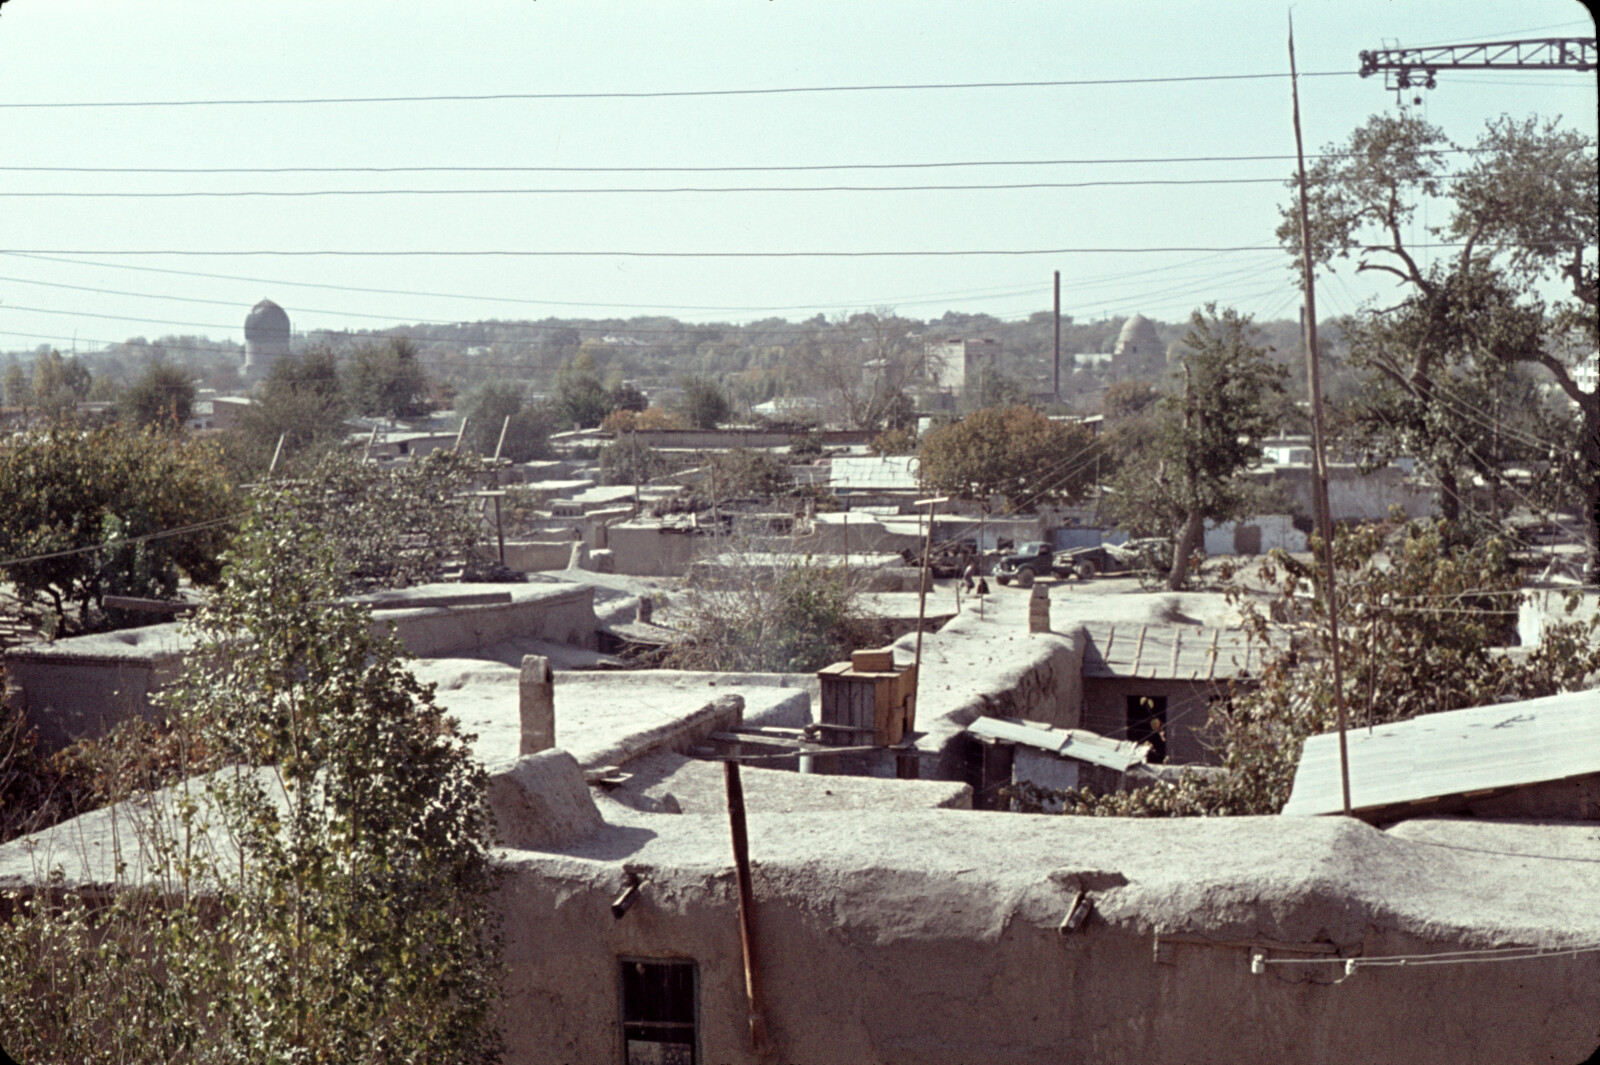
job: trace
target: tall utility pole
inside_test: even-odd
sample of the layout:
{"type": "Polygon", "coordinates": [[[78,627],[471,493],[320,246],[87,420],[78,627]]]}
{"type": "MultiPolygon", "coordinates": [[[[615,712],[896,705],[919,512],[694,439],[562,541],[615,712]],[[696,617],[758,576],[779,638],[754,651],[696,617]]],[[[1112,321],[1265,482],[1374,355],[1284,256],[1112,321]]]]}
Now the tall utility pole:
{"type": "Polygon", "coordinates": [[[1325,576],[1323,592],[1328,620],[1335,700],[1338,718],[1340,767],[1344,815],[1350,816],[1352,811],[1347,744],[1347,713],[1343,689],[1342,656],[1339,639],[1337,594],[1333,549],[1333,532],[1328,496],[1324,416],[1315,307],[1313,266],[1310,242],[1308,196],[1300,118],[1291,18],[1288,43],[1294,128],[1297,151],[1300,237],[1305,298],[1304,320],[1308,365],[1308,384],[1312,409],[1314,497],[1317,506],[1325,576]]]}
{"type": "Polygon", "coordinates": [[[1053,302],[1054,312],[1053,324],[1054,328],[1054,398],[1059,404],[1061,395],[1060,386],[1060,344],[1061,322],[1060,289],[1060,273],[1058,269],[1054,274],[1054,298],[1053,302]]]}

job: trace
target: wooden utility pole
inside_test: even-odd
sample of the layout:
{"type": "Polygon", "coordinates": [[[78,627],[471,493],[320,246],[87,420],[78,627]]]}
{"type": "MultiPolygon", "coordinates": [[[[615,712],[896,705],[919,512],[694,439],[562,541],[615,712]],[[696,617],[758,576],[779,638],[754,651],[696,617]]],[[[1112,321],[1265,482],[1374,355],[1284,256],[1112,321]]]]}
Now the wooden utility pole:
{"type": "Polygon", "coordinates": [[[640,508],[640,473],[638,460],[637,439],[637,432],[635,428],[630,433],[634,488],[634,496],[636,511],[640,508]]]}
{"type": "Polygon", "coordinates": [[[739,765],[735,758],[724,762],[725,784],[737,882],[738,912],[747,996],[749,1032],[752,1048],[759,1057],[765,1057],[770,1048],[764,1018],[764,1005],[759,972],[754,914],[753,884],[749,860],[745,809],[739,765]]]}
{"type": "Polygon", "coordinates": [[[927,505],[927,529],[924,539],[924,548],[919,588],[919,608],[914,657],[914,674],[912,700],[912,712],[914,721],[920,683],[920,664],[926,599],[929,576],[929,565],[931,557],[931,542],[934,520],[935,507],[938,503],[947,501],[948,497],[934,497],[916,501],[914,505],[927,505]]]}
{"type": "Polygon", "coordinates": [[[508,433],[511,416],[507,415],[504,420],[501,432],[499,435],[493,458],[497,464],[501,457],[505,440],[508,433]]]}
{"type": "Polygon", "coordinates": [[[1346,730],[1348,719],[1343,684],[1332,524],[1329,506],[1324,416],[1316,319],[1307,186],[1297,87],[1291,17],[1288,43],[1294,130],[1297,151],[1300,235],[1305,303],[1304,311],[1308,366],[1308,384],[1312,409],[1314,498],[1317,505],[1325,578],[1323,589],[1329,629],[1335,702],[1338,717],[1340,768],[1344,814],[1350,817],[1352,810],[1346,730]]]}
{"type": "Polygon", "coordinates": [[[1054,297],[1053,301],[1054,311],[1053,323],[1054,327],[1054,397],[1056,402],[1060,403],[1060,344],[1061,322],[1060,291],[1060,273],[1058,269],[1054,274],[1054,297]]]}
{"type": "Polygon", "coordinates": [[[276,445],[272,459],[269,466],[268,477],[270,478],[275,472],[279,459],[281,455],[286,437],[287,433],[281,433],[276,445]]]}

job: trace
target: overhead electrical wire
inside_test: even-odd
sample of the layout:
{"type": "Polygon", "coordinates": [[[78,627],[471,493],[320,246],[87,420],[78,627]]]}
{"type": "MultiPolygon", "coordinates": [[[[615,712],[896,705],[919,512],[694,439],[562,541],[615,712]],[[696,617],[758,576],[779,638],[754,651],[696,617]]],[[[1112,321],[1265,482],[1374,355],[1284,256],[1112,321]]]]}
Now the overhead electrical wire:
{"type": "MultiPolygon", "coordinates": [[[[0,254],[43,256],[66,256],[303,257],[406,258],[429,257],[596,258],[735,259],[894,258],[1011,257],[1050,255],[1104,254],[1239,253],[1285,250],[1279,245],[1174,245],[1166,246],[1093,246],[1014,249],[1003,248],[833,251],[648,251],[624,249],[587,250],[477,249],[403,249],[381,250],[334,249],[239,249],[217,250],[181,249],[72,249],[0,248],[0,254]]],[[[1410,244],[1411,248],[1454,248],[1464,246],[1458,242],[1410,244]]]]}
{"type": "MultiPolygon", "coordinates": [[[[832,163],[818,164],[673,166],[517,165],[350,166],[208,167],[58,166],[0,164],[0,172],[217,175],[222,174],[515,173],[727,173],[910,170],[947,168],[1173,164],[1257,162],[1293,162],[1297,157],[1291,154],[1260,154],[1252,155],[1217,156],[963,160],[895,163],[832,163]]],[[[1491,149],[1465,146],[1432,149],[1436,154],[1480,154],[1491,149]]],[[[1305,156],[1309,160],[1351,157],[1350,152],[1329,152],[1305,156]]],[[[1531,147],[1530,151],[1566,152],[1572,149],[1564,147],[1531,147]]]]}
{"type": "MultiPolygon", "coordinates": [[[[729,311],[778,311],[810,309],[818,304],[767,306],[724,306],[613,304],[574,300],[544,300],[476,294],[446,293],[366,287],[216,273],[123,263],[96,262],[43,255],[0,251],[18,258],[110,269],[291,287],[353,292],[540,306],[729,311]]],[[[1062,289],[1067,290],[1113,283],[1124,279],[1201,265],[1218,257],[1214,253],[1179,263],[1081,280],[1064,279],[1062,289]]],[[[969,293],[950,293],[925,297],[893,297],[854,304],[818,301],[827,306],[862,306],[911,305],[918,301],[935,302],[945,299],[989,294],[997,290],[979,290],[969,293]]],[[[1282,251],[1278,247],[1262,251],[1282,251]]]]}
{"type": "MultiPolygon", "coordinates": [[[[950,83],[894,83],[725,89],[577,92],[507,93],[279,98],[221,98],[174,100],[80,101],[12,101],[0,103],[0,109],[154,108],[220,106],[295,106],[312,105],[514,101],[529,100],[655,99],[789,95],[864,92],[942,91],[985,89],[1007,89],[1272,80],[1288,79],[1288,72],[1252,74],[1178,75],[1137,78],[954,82],[950,83]]],[[[1357,77],[1354,70],[1303,72],[1298,77],[1357,77]]]]}
{"type": "MultiPolygon", "coordinates": [[[[1168,287],[1118,299],[1118,305],[1132,304],[1147,305],[1158,299],[1171,299],[1223,283],[1257,277],[1276,270],[1275,265],[1246,267],[1181,282],[1177,287],[1168,287]]],[[[167,319],[9,304],[4,309],[23,312],[122,321],[144,324],[232,331],[238,326],[230,324],[167,319]]],[[[303,312],[387,320],[402,325],[460,326],[474,324],[461,318],[452,320],[379,315],[341,309],[307,308],[303,312]]],[[[28,279],[0,277],[0,280],[148,299],[165,299],[225,306],[238,306],[234,302],[190,297],[121,292],[47,282],[35,282],[28,279]]],[[[630,335],[651,334],[678,335],[694,327],[686,324],[683,330],[664,330],[623,326],[612,327],[630,335]]],[[[795,328],[788,330],[764,330],[766,334],[812,336],[815,332],[795,328]]],[[[350,330],[312,328],[303,332],[333,334],[350,334],[350,330]]],[[[1016,320],[1026,319],[1032,312],[1016,315],[1016,320]]],[[[1282,286],[1274,285],[1262,291],[1273,292],[1282,286]]],[[[1037,294],[1042,294],[1042,286],[1037,286],[1037,294]]]]}
{"type": "Polygon", "coordinates": [[[375,196],[553,195],[819,193],[919,192],[932,191],[1026,191],[1121,186],[1172,186],[1284,184],[1282,176],[1257,178],[1123,179],[1076,182],[1032,182],[965,184],[788,186],[658,186],[654,187],[444,188],[267,190],[93,191],[41,190],[0,190],[0,198],[91,198],[116,199],[239,198],[313,198],[375,196]]]}

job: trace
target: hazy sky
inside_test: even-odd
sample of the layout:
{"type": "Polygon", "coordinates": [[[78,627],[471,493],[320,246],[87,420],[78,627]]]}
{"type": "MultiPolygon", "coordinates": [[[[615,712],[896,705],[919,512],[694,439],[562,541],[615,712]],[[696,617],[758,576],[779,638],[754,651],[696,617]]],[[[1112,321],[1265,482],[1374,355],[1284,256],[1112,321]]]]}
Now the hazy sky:
{"type": "MultiPolygon", "coordinates": [[[[496,94],[611,93],[1286,74],[1286,4],[1262,2],[1004,2],[523,0],[456,4],[328,0],[12,0],[0,15],[0,219],[0,351],[188,332],[238,339],[246,308],[266,295],[288,308],[296,328],[369,328],[409,322],[661,313],[704,322],[806,317],[883,306],[923,319],[951,309],[1017,318],[1050,307],[1050,271],[1062,271],[1063,311],[1081,320],[1136,312],[1172,321],[1212,298],[1267,317],[1293,317],[1298,298],[1282,251],[1067,252],[1022,256],[810,258],[164,255],[157,251],[867,252],[1270,246],[1291,160],[1156,162],[1189,157],[1293,155],[1288,79],[635,98],[44,108],[17,104],[496,94]],[[759,167],[956,162],[983,166],[726,172],[80,173],[20,168],[759,167]],[[879,191],[599,192],[605,189],[944,185],[1156,181],[1259,179],[1252,183],[879,191]],[[369,190],[579,190],[574,192],[132,198],[14,196],[20,192],[274,192],[369,190]]],[[[1303,116],[1309,150],[1344,137],[1370,114],[1397,106],[1379,77],[1356,78],[1360,49],[1595,33],[1578,0],[1304,0],[1293,8],[1299,70],[1303,116]]],[[[1596,74],[1445,72],[1417,109],[1463,143],[1499,113],[1555,115],[1594,134],[1596,74]]],[[[1374,287],[1343,272],[1322,284],[1319,310],[1351,311],[1374,287]]]]}

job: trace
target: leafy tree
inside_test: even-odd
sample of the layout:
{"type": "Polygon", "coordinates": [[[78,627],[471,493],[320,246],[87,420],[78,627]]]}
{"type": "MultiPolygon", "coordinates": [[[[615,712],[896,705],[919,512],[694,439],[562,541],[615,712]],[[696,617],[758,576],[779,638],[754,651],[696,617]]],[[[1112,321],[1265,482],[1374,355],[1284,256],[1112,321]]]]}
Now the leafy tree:
{"type": "Polygon", "coordinates": [[[619,382],[606,388],[607,401],[613,411],[643,412],[649,407],[648,400],[644,393],[635,386],[624,382],[619,382]]]}
{"type": "Polygon", "coordinates": [[[284,462],[312,465],[325,454],[341,445],[347,434],[348,401],[340,379],[335,355],[324,348],[274,360],[256,401],[240,415],[239,432],[246,463],[254,472],[266,471],[281,438],[284,444],[278,473],[285,472],[284,462]]]}
{"type": "Polygon", "coordinates": [[[123,418],[139,426],[163,427],[173,431],[186,426],[192,413],[196,392],[195,384],[184,371],[165,363],[152,363],[128,389],[119,406],[123,418]]]}
{"type": "Polygon", "coordinates": [[[612,409],[609,397],[595,368],[592,356],[586,352],[581,352],[556,374],[554,404],[562,423],[580,428],[596,428],[612,409]]]}
{"type": "Polygon", "coordinates": [[[930,431],[917,449],[922,480],[931,490],[968,499],[986,500],[997,494],[1006,496],[1010,510],[1028,512],[1039,504],[1077,499],[1092,481],[1096,445],[1088,430],[1079,424],[1056,422],[1025,406],[979,410],[958,422],[930,431]]]}
{"type": "Polygon", "coordinates": [[[493,1012],[500,970],[494,922],[484,771],[471,757],[466,738],[406,668],[403,650],[392,637],[376,634],[369,611],[337,600],[347,590],[332,546],[319,528],[300,521],[292,500],[267,499],[242,531],[220,591],[195,624],[200,648],[188,656],[186,676],[164,701],[200,759],[189,768],[200,773],[161,799],[131,803],[142,859],[138,873],[119,863],[114,884],[7,895],[10,920],[0,925],[0,1023],[10,1049],[30,1062],[234,1065],[263,1061],[371,1065],[436,1062],[487,1063],[499,1059],[493,1012]]]}
{"type": "Polygon", "coordinates": [[[845,424],[857,429],[905,428],[914,411],[906,392],[923,371],[925,359],[921,346],[914,338],[914,323],[895,315],[888,307],[857,314],[795,347],[796,376],[835,405],[845,424]]]}
{"type": "Polygon", "coordinates": [[[691,427],[698,429],[714,429],[729,417],[730,407],[725,395],[715,381],[706,376],[696,376],[683,380],[682,385],[684,394],[681,403],[681,416],[691,427]]]}
{"type": "Polygon", "coordinates": [[[668,453],[630,439],[624,438],[603,446],[599,451],[598,460],[602,483],[608,485],[648,484],[655,478],[671,473],[683,466],[669,457],[668,453]]]}
{"type": "Polygon", "coordinates": [[[34,404],[51,420],[56,420],[71,412],[79,401],[87,397],[92,385],[91,374],[75,356],[69,360],[62,357],[59,351],[51,350],[48,354],[42,355],[35,362],[32,386],[34,404]]]}
{"type": "MultiPolygon", "coordinates": [[[[821,442],[809,433],[791,435],[789,453],[791,459],[798,462],[811,460],[822,457],[824,450],[821,442]]],[[[878,452],[883,455],[889,452],[878,452]]],[[[914,448],[908,453],[914,453],[914,448]]]]}
{"type": "Polygon", "coordinates": [[[7,578],[25,603],[43,595],[51,602],[54,629],[67,624],[69,606],[76,608],[76,625],[88,627],[105,594],[168,597],[174,594],[181,574],[202,585],[215,582],[235,505],[224,470],[214,448],[201,442],[177,442],[165,435],[118,425],[87,432],[65,425],[0,441],[0,557],[26,559],[7,566],[7,578]]]}
{"type": "MultiPolygon", "coordinates": [[[[1600,241],[1600,181],[1593,138],[1536,120],[1493,119],[1470,150],[1473,161],[1459,176],[1447,175],[1445,152],[1459,148],[1441,130],[1415,117],[1378,115],[1353,132],[1346,145],[1331,145],[1307,173],[1312,263],[1332,270],[1337,261],[1355,257],[1357,270],[1391,274],[1407,293],[1396,308],[1364,310],[1369,368],[1390,380],[1380,387],[1394,393],[1387,413],[1407,419],[1396,424],[1441,483],[1441,510],[1449,519],[1460,516],[1460,491],[1451,480],[1484,435],[1484,425],[1452,403],[1453,371],[1488,373],[1492,362],[1526,362],[1541,365],[1579,409],[1585,424],[1580,462],[1591,575],[1600,571],[1600,393],[1579,387],[1573,362],[1559,356],[1552,335],[1576,331],[1595,344],[1600,287],[1597,283],[1595,250],[1600,241]],[[1418,206],[1439,198],[1448,204],[1443,225],[1428,227],[1428,236],[1460,245],[1452,263],[1429,270],[1418,262],[1407,242],[1418,206]],[[1572,300],[1545,309],[1533,293],[1533,285],[1544,280],[1567,282],[1572,300]]],[[[1300,237],[1294,204],[1289,204],[1277,234],[1285,245],[1299,251],[1300,237]]]]}
{"type": "Polygon", "coordinates": [[[302,522],[321,531],[341,583],[356,589],[397,588],[440,579],[447,565],[464,564],[471,569],[481,562],[474,548],[481,538],[480,522],[468,492],[474,487],[481,466],[476,458],[441,449],[402,465],[380,466],[346,452],[330,452],[308,471],[303,488],[277,493],[274,505],[294,511],[302,522]]]}
{"type": "Polygon", "coordinates": [[[844,658],[871,639],[856,587],[844,567],[825,565],[808,556],[774,556],[769,553],[754,554],[736,545],[722,555],[720,575],[712,585],[692,585],[684,596],[674,598],[672,622],[684,635],[671,649],[664,663],[668,668],[744,672],[811,672],[844,658]]]}
{"type": "Polygon", "coordinates": [[[345,384],[353,412],[364,416],[397,419],[416,417],[430,412],[430,381],[417,360],[416,346],[408,337],[389,337],[382,345],[365,344],[356,348],[347,371],[345,384]]]}
{"type": "Polygon", "coordinates": [[[658,429],[682,429],[687,427],[676,412],[671,412],[659,407],[650,407],[640,411],[622,408],[613,411],[601,422],[601,428],[607,432],[620,433],[658,429]]]}
{"type": "MultiPolygon", "coordinates": [[[[1468,502],[1462,481],[1474,473],[1494,490],[1504,487],[1509,463],[1548,465],[1548,443],[1532,450],[1504,446],[1516,437],[1511,424],[1497,415],[1500,398],[1508,392],[1520,352],[1543,345],[1543,307],[1521,303],[1503,277],[1469,263],[1463,273],[1430,272],[1430,289],[1414,293],[1386,314],[1358,317],[1347,324],[1351,365],[1370,371],[1357,394],[1343,406],[1350,437],[1364,452],[1369,467],[1383,466],[1399,455],[1417,456],[1438,483],[1441,515],[1458,523],[1468,502]]],[[[1523,433],[1544,431],[1546,423],[1536,418],[1520,418],[1523,433]]]]}
{"type": "Polygon", "coordinates": [[[1160,397],[1160,392],[1150,381],[1138,379],[1128,379],[1115,382],[1107,387],[1102,403],[1102,412],[1107,423],[1112,423],[1149,413],[1160,397]]]}
{"type": "Polygon", "coordinates": [[[787,494],[795,485],[787,464],[773,452],[763,449],[736,447],[712,456],[709,465],[716,482],[719,497],[723,499],[746,496],[768,499],[787,494]]]}
{"type": "Polygon", "coordinates": [[[27,376],[20,364],[14,362],[7,366],[3,379],[3,394],[5,405],[15,407],[27,407],[33,402],[33,393],[27,376]]]}
{"type": "Polygon", "coordinates": [[[1192,316],[1181,359],[1184,382],[1183,394],[1161,398],[1153,441],[1119,470],[1106,511],[1118,523],[1134,532],[1173,536],[1176,543],[1167,584],[1175,590],[1186,584],[1190,556],[1201,543],[1205,524],[1246,516],[1260,502],[1243,472],[1260,460],[1260,441],[1275,427],[1266,396],[1280,391],[1287,371],[1270,360],[1266,349],[1255,344],[1257,334],[1248,317],[1212,304],[1192,316]]]}
{"type": "MultiPolygon", "coordinates": [[[[894,429],[878,434],[869,445],[873,453],[881,456],[917,454],[917,440],[915,432],[907,429],[894,429]]],[[[817,453],[821,453],[819,444],[817,453]]]]}
{"type": "MultiPolygon", "coordinates": [[[[1505,542],[1491,538],[1466,547],[1445,522],[1341,528],[1335,538],[1334,564],[1338,572],[1342,674],[1352,727],[1406,720],[1426,714],[1577,690],[1600,665],[1600,619],[1550,624],[1534,652],[1516,658],[1495,652],[1514,633],[1521,581],[1507,562],[1505,542]]],[[[1025,810],[1065,802],[1065,813],[1159,816],[1276,814],[1287,800],[1305,738],[1336,728],[1337,712],[1322,598],[1307,600],[1307,591],[1325,580],[1318,551],[1310,568],[1277,551],[1263,567],[1263,578],[1280,589],[1274,611],[1317,624],[1270,659],[1256,687],[1213,705],[1211,717],[1225,774],[1219,779],[1187,778],[1177,785],[1161,785],[1113,795],[1033,791],[1018,795],[1025,810]]],[[[1264,634],[1269,626],[1259,612],[1251,611],[1252,627],[1264,634]]]]}
{"type": "Polygon", "coordinates": [[[466,421],[464,443],[481,455],[494,456],[503,429],[506,434],[500,455],[516,463],[549,457],[548,437],[555,430],[559,417],[553,407],[547,404],[527,404],[520,386],[507,382],[489,382],[474,390],[462,403],[461,411],[466,421]]]}
{"type": "Polygon", "coordinates": [[[1029,390],[1025,382],[1015,376],[990,367],[983,367],[979,372],[977,381],[969,383],[961,395],[961,406],[966,410],[970,411],[993,407],[1003,407],[1028,404],[1029,390]]]}

